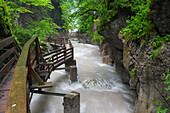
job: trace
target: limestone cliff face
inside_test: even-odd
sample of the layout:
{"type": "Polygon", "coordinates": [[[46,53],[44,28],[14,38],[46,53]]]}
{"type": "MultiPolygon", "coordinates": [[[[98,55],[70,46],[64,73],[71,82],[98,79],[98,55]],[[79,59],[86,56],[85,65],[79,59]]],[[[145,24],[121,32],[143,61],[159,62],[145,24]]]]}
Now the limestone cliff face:
{"type": "Polygon", "coordinates": [[[103,57],[103,61],[108,64],[112,65],[114,64],[117,70],[121,75],[120,77],[121,77],[124,83],[128,83],[129,81],[129,76],[127,70],[124,68],[123,63],[123,45],[122,41],[118,38],[118,35],[121,29],[127,26],[126,19],[127,21],[129,14],[130,16],[130,11],[128,9],[124,8],[125,9],[120,9],[118,15],[117,15],[113,18],[112,18],[110,22],[105,25],[105,29],[100,33],[105,37],[105,39],[102,46],[101,45],[101,49],[103,57]]]}
{"type": "Polygon", "coordinates": [[[170,108],[170,102],[166,101],[167,95],[167,93],[169,93],[164,90],[165,85],[161,76],[165,71],[169,64],[170,58],[170,45],[166,45],[162,48],[161,55],[159,58],[155,59],[154,60],[150,57],[153,51],[152,46],[154,35],[151,35],[150,39],[148,41],[145,45],[142,46],[140,40],[137,44],[135,41],[130,40],[125,43],[124,42],[123,62],[124,65],[127,71],[128,70],[129,71],[135,68],[136,70],[134,75],[130,77],[129,83],[131,88],[132,89],[136,90],[137,97],[135,109],[135,113],[155,113],[155,111],[156,105],[153,103],[156,101],[160,101],[158,102],[164,103],[164,107],[169,108],[170,108]]]}
{"type": "MultiPolygon", "coordinates": [[[[108,64],[112,65],[114,64],[117,70],[120,74],[120,76],[125,83],[129,83],[131,89],[135,90],[137,95],[136,104],[134,110],[135,113],[154,113],[157,106],[153,103],[158,100],[160,103],[164,103],[164,107],[170,109],[170,101],[166,100],[168,92],[164,90],[165,86],[164,81],[161,77],[167,67],[170,67],[170,44],[165,44],[162,48],[161,55],[155,59],[151,59],[150,55],[151,56],[153,52],[153,48],[152,46],[155,36],[152,32],[150,36],[146,41],[144,45],[140,39],[131,41],[130,37],[127,42],[123,43],[123,35],[118,32],[123,28],[127,26],[126,21],[131,13],[126,9],[121,9],[117,16],[113,18],[110,22],[105,25],[105,29],[101,33],[105,38],[104,44],[100,47],[103,57],[103,61],[108,64]],[[135,73],[132,77],[128,73],[133,69],[135,69],[135,73]]],[[[170,9],[169,7],[170,1],[166,0],[154,0],[154,1],[151,7],[151,12],[152,18],[155,24],[157,32],[162,36],[165,36],[166,34],[170,34],[170,13],[169,15],[170,9]]]]}
{"type": "Polygon", "coordinates": [[[167,34],[170,34],[170,1],[168,0],[154,0],[154,1],[151,7],[151,12],[152,18],[154,22],[156,27],[157,27],[157,32],[161,35],[163,36],[167,34]]]}
{"type": "MultiPolygon", "coordinates": [[[[170,109],[170,101],[166,100],[168,92],[163,88],[167,85],[164,83],[164,79],[162,78],[162,74],[165,73],[165,69],[170,66],[170,44],[164,44],[161,49],[161,53],[159,57],[155,59],[152,59],[151,56],[153,52],[153,48],[152,46],[155,37],[154,33],[150,33],[150,36],[146,39],[144,44],[140,39],[134,40],[132,41],[130,37],[129,40],[125,42],[123,36],[123,34],[119,34],[121,29],[126,27],[127,25],[126,21],[131,14],[131,12],[127,9],[120,9],[118,13],[115,17],[111,19],[111,21],[104,26],[105,28],[101,33],[105,38],[104,43],[98,47],[100,47],[104,62],[109,65],[115,65],[115,66],[121,77],[123,82],[129,84],[131,89],[135,91],[137,96],[135,105],[134,109],[134,113],[155,113],[157,106],[153,103],[157,101],[163,103],[163,107],[170,109]],[[129,75],[129,73],[132,69],[136,69],[133,76],[129,75]]],[[[156,32],[161,36],[166,36],[164,35],[170,34],[170,0],[154,0],[154,1],[151,7],[151,13],[153,21],[155,25],[156,32]]],[[[91,43],[91,37],[87,38],[85,34],[81,36],[86,38],[80,39],[86,43],[91,43]]]]}

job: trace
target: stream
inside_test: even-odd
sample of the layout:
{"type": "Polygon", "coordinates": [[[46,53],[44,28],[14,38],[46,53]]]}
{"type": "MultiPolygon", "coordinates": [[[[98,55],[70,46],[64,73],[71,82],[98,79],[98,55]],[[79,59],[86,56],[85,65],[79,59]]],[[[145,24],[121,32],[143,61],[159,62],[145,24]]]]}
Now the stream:
{"type": "MultiPolygon", "coordinates": [[[[75,41],[72,41],[74,48],[74,55],[76,62],[77,60],[77,65],[79,81],[71,84],[70,83],[68,79],[69,73],[64,70],[57,70],[53,72],[52,71],[51,78],[47,81],[53,83],[53,87],[51,88],[44,89],[42,90],[60,93],[68,93],[72,91],[75,91],[80,93],[80,109],[81,113],[131,113],[133,112],[134,100],[134,94],[129,88],[127,85],[123,84],[118,74],[113,66],[105,65],[107,64],[102,63],[102,59],[98,46],[91,45],[89,44],[85,44],[79,43],[75,41]]],[[[46,95],[34,94],[32,99],[31,102],[31,113],[64,113],[63,107],[62,102],[63,104],[63,97],[53,96],[46,95]]],[[[64,67],[64,65],[61,66],[64,67]]]]}

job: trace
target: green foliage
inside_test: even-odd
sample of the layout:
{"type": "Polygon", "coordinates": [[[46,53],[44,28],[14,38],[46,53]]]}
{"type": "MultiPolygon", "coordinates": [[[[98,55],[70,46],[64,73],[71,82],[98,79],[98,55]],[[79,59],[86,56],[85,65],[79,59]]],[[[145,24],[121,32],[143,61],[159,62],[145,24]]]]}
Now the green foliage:
{"type": "Polygon", "coordinates": [[[163,77],[165,80],[165,82],[163,83],[167,84],[167,87],[165,87],[165,90],[169,92],[168,93],[167,100],[170,99],[170,68],[168,67],[165,71],[165,73],[163,73],[163,77]]]}
{"type": "Polygon", "coordinates": [[[35,34],[41,39],[45,38],[49,38],[52,34],[58,34],[58,31],[56,30],[57,28],[60,29],[60,27],[53,22],[51,18],[44,18],[46,19],[36,22],[32,23],[35,24],[33,26],[35,30],[34,34],[35,34]]]}
{"type": "Polygon", "coordinates": [[[15,32],[15,36],[16,36],[21,46],[25,46],[24,45],[30,38],[31,37],[33,36],[33,32],[29,29],[23,29],[22,27],[18,26],[17,26],[15,30],[17,30],[15,32]]]}
{"type": "Polygon", "coordinates": [[[143,39],[142,38],[140,47],[143,47],[146,43],[147,42],[143,39]]]}
{"type": "Polygon", "coordinates": [[[156,105],[160,105],[158,106],[160,107],[156,108],[157,113],[167,113],[169,110],[165,108],[163,109],[162,107],[163,103],[155,102],[156,105]]]}
{"type": "Polygon", "coordinates": [[[136,68],[133,68],[129,73],[132,78],[135,74],[136,68]]]}
{"type": "Polygon", "coordinates": [[[134,14],[131,18],[130,20],[127,20],[128,26],[121,31],[121,33],[124,33],[126,37],[130,37],[134,40],[146,35],[149,35],[149,32],[153,30],[154,25],[151,19],[150,12],[150,5],[152,0],[131,0],[133,1],[127,0],[115,0],[111,2],[112,1],[104,0],[82,0],[80,3],[79,0],[72,0],[68,2],[68,0],[65,0],[62,6],[61,6],[64,13],[63,16],[68,23],[66,24],[65,28],[71,28],[69,27],[74,25],[73,24],[77,24],[79,31],[84,32],[85,32],[89,35],[92,35],[96,32],[92,32],[94,22],[98,21],[97,26],[97,32],[98,32],[104,28],[103,25],[111,20],[111,18],[115,16],[118,12],[118,10],[121,6],[121,8],[127,7],[131,9],[131,10],[134,14]],[[69,23],[70,23],[72,24],[68,24],[69,23]]]}
{"type": "MultiPolygon", "coordinates": [[[[166,68],[165,73],[163,73],[163,76],[162,76],[165,81],[164,83],[167,84],[167,88],[166,86],[165,89],[168,93],[166,100],[169,100],[170,98],[170,68],[168,68],[170,67],[166,68]]],[[[163,109],[162,105],[163,107],[163,103],[155,102],[156,105],[158,105],[158,108],[156,108],[157,113],[168,113],[169,109],[165,108],[163,109]]]]}
{"type": "Polygon", "coordinates": [[[136,14],[133,16],[131,16],[131,19],[126,21],[128,24],[129,25],[125,28],[121,30],[121,33],[123,33],[126,35],[124,36],[129,38],[129,37],[133,40],[140,38],[144,36],[149,35],[149,34],[152,30],[154,26],[154,25],[151,19],[150,12],[150,5],[152,0],[140,0],[142,1],[136,0],[138,1],[135,1],[131,3],[129,3],[129,6],[131,6],[131,11],[132,11],[136,14]]]}
{"type": "Polygon", "coordinates": [[[97,33],[99,32],[95,32],[93,37],[92,41],[95,40],[99,41],[100,46],[101,45],[104,39],[105,38],[97,33]]]}
{"type": "Polygon", "coordinates": [[[159,48],[155,49],[150,57],[153,59],[155,59],[159,57],[161,53],[161,47],[162,49],[161,45],[159,48]]]}
{"type": "MultiPolygon", "coordinates": [[[[115,16],[117,14],[118,10],[118,5],[115,5],[121,2],[119,2],[115,2],[111,4],[106,0],[82,0],[81,2],[78,0],[70,0],[72,1],[65,0],[61,6],[62,9],[64,14],[63,15],[64,20],[66,20],[66,23],[64,27],[64,28],[68,29],[73,28],[75,28],[70,26],[76,26],[79,30],[81,32],[86,32],[88,36],[89,35],[94,36],[95,40],[97,38],[102,39],[100,42],[102,42],[103,39],[98,33],[95,32],[99,32],[102,28],[103,30],[103,24],[104,24],[110,21],[111,17],[115,16]],[[97,30],[94,32],[92,32],[92,30],[94,26],[94,22],[97,22],[97,30]],[[115,8],[110,8],[113,7],[115,8]]],[[[119,0],[122,2],[123,0],[119,0]]]]}
{"type": "Polygon", "coordinates": [[[168,35],[161,37],[158,35],[157,35],[154,40],[153,47],[153,48],[157,48],[162,46],[164,43],[169,42],[170,42],[170,35],[168,35]]]}
{"type": "Polygon", "coordinates": [[[3,20],[2,23],[9,26],[13,37],[15,37],[15,39],[18,39],[17,42],[21,42],[21,46],[22,45],[27,41],[34,35],[38,35],[41,39],[46,38],[48,38],[51,34],[56,33],[58,33],[56,29],[56,28],[60,28],[53,22],[51,18],[48,17],[47,11],[52,9],[54,8],[51,4],[51,0],[19,0],[7,1],[1,0],[0,3],[0,16],[1,16],[3,20]],[[26,25],[22,26],[25,28],[20,27],[19,22],[21,13],[27,13],[28,19],[23,23],[26,25]],[[40,10],[42,11],[39,11],[40,10]]]}
{"type": "Polygon", "coordinates": [[[156,36],[153,43],[153,49],[155,49],[152,54],[151,57],[153,59],[155,59],[159,57],[161,53],[161,51],[163,44],[169,43],[170,41],[170,35],[168,35],[161,37],[158,35],[156,35],[156,36]]]}

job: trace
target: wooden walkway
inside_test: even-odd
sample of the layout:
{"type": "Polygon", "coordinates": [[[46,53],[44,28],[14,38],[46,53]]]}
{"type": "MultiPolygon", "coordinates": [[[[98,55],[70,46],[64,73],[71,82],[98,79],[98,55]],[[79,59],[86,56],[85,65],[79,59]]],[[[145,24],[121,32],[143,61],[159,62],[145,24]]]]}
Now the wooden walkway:
{"type": "MultiPolygon", "coordinates": [[[[30,113],[30,102],[34,92],[37,93],[45,93],[41,90],[44,88],[48,88],[53,86],[51,82],[46,82],[50,77],[51,72],[58,68],[60,65],[68,63],[68,61],[75,64],[74,60],[74,50],[73,46],[70,41],[66,44],[60,47],[60,49],[54,50],[48,53],[43,55],[41,51],[39,42],[37,37],[34,37],[27,42],[24,46],[22,50],[22,53],[18,45],[14,39],[15,38],[9,37],[4,40],[0,40],[0,94],[0,113],[30,113]],[[17,65],[16,63],[17,60],[17,65]]],[[[52,94],[59,95],[67,95],[65,94],[60,94],[54,93],[52,94]]],[[[48,93],[49,92],[45,92],[47,95],[48,93]]]]}
{"type": "Polygon", "coordinates": [[[0,41],[0,113],[5,113],[5,110],[7,102],[11,84],[14,72],[14,69],[17,61],[21,52],[21,50],[17,43],[13,37],[11,37],[1,40],[0,41]]]}
{"type": "Polygon", "coordinates": [[[14,72],[14,67],[9,74],[8,76],[0,87],[0,113],[5,113],[5,110],[8,98],[9,93],[12,80],[14,72]]]}

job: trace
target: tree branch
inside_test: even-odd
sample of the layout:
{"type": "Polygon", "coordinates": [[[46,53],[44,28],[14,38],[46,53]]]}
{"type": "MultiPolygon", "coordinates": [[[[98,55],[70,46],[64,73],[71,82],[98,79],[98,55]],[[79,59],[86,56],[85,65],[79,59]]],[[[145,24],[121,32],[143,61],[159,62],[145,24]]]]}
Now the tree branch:
{"type": "Polygon", "coordinates": [[[80,14],[81,15],[83,15],[88,12],[93,11],[99,11],[95,9],[90,9],[80,14]]]}

